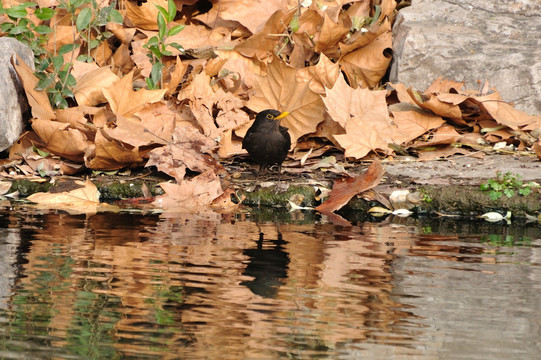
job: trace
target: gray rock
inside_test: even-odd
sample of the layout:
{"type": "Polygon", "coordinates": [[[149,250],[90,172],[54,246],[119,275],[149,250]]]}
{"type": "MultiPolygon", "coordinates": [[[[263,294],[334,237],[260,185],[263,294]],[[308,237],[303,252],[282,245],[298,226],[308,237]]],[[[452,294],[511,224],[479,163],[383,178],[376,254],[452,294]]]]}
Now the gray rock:
{"type": "Polygon", "coordinates": [[[423,91],[439,76],[458,81],[464,81],[467,89],[480,89],[486,79],[501,95],[503,100],[515,103],[516,108],[532,114],[541,114],[541,39],[541,2],[537,0],[490,0],[480,1],[458,0],[418,0],[412,2],[412,6],[400,10],[393,29],[394,49],[394,57],[390,73],[390,82],[400,82],[423,91]]]}
{"type": "Polygon", "coordinates": [[[16,141],[23,131],[25,123],[23,116],[30,109],[22,86],[10,62],[11,56],[17,53],[25,63],[34,69],[34,59],[33,52],[27,46],[12,38],[2,37],[0,40],[0,92],[3,96],[0,96],[0,151],[7,149],[16,141]]]}

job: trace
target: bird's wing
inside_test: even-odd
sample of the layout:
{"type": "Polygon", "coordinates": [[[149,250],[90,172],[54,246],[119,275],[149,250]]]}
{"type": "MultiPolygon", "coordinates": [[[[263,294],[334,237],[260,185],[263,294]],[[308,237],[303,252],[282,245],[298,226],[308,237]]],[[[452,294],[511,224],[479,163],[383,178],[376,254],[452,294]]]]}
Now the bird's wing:
{"type": "Polygon", "coordinates": [[[242,149],[246,149],[246,145],[245,145],[249,138],[252,136],[253,132],[252,128],[250,128],[246,133],[242,141],[242,149]]]}

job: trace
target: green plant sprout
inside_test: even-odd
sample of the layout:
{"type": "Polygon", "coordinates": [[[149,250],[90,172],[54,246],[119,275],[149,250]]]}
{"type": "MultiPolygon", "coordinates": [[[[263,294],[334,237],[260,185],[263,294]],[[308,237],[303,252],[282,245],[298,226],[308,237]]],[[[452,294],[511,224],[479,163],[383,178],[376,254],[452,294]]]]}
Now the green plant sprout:
{"type": "Polygon", "coordinates": [[[492,200],[496,200],[500,198],[504,195],[509,198],[515,196],[515,190],[521,196],[527,196],[532,193],[532,188],[538,186],[535,182],[531,182],[524,184],[519,174],[514,174],[510,172],[503,174],[497,171],[495,179],[490,179],[480,185],[480,190],[489,192],[489,196],[492,200]]]}
{"type": "Polygon", "coordinates": [[[182,46],[174,42],[168,43],[167,38],[175,35],[184,29],[185,25],[177,25],[168,29],[168,25],[174,20],[177,10],[176,6],[173,0],[168,0],[168,8],[167,10],[161,6],[155,5],[159,12],[157,16],[158,36],[151,37],[144,46],[146,48],[150,51],[148,55],[152,64],[152,67],[150,77],[146,79],[147,88],[152,89],[163,88],[162,70],[163,66],[162,58],[165,56],[171,56],[172,52],[166,48],[170,46],[176,49],[182,53],[184,49],[182,46]]]}
{"type": "MultiPolygon", "coordinates": [[[[60,49],[49,52],[45,46],[48,40],[48,34],[53,33],[54,29],[46,25],[35,25],[29,18],[30,13],[26,10],[37,6],[36,2],[25,2],[9,8],[4,8],[0,3],[0,14],[7,14],[9,21],[0,24],[0,30],[9,36],[15,38],[30,47],[34,54],[35,74],[39,80],[36,86],[36,90],[41,91],[46,90],[51,104],[55,108],[64,108],[68,107],[67,99],[75,97],[72,91],[77,82],[71,73],[73,58],[69,62],[65,62],[64,55],[80,47],[82,42],[87,53],[76,58],[81,61],[93,61],[89,52],[112,35],[104,29],[107,22],[123,23],[123,18],[119,11],[115,9],[116,1],[100,9],[95,0],[75,0],[67,1],[61,0],[57,8],[66,10],[71,16],[71,22],[78,32],[74,31],[72,43],[63,45],[60,49]]],[[[55,11],[49,8],[36,8],[33,14],[39,19],[45,22],[53,18],[55,11]]]]}

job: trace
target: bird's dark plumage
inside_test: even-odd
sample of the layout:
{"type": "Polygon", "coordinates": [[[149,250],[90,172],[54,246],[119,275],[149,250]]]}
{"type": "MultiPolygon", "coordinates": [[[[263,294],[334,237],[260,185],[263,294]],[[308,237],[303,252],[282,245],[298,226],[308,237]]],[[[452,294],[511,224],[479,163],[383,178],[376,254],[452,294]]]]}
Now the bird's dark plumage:
{"type": "Polygon", "coordinates": [[[260,170],[264,167],[268,165],[278,164],[280,173],[282,163],[286,157],[291,145],[291,139],[287,128],[280,126],[280,119],[290,114],[286,112],[281,113],[280,111],[270,109],[259,112],[254,122],[247,132],[242,143],[242,148],[247,150],[250,156],[256,163],[260,164],[260,170]]]}

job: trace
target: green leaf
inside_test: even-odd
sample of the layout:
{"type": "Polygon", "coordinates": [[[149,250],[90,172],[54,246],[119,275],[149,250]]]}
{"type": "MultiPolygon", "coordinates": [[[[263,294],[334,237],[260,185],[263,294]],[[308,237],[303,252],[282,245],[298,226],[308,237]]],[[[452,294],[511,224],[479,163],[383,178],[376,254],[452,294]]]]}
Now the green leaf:
{"type": "Polygon", "coordinates": [[[292,32],[297,32],[299,28],[299,22],[298,15],[296,12],[295,15],[292,19],[289,24],[289,28],[290,28],[292,32]]]}
{"type": "Polygon", "coordinates": [[[502,195],[502,193],[500,192],[494,191],[490,191],[489,196],[492,199],[490,200],[495,200],[499,199],[502,195]]]}
{"type": "Polygon", "coordinates": [[[114,34],[108,31],[104,31],[100,34],[106,39],[108,39],[114,35],[114,34]]]}
{"type": "Polygon", "coordinates": [[[54,13],[53,9],[49,8],[37,8],[34,13],[38,19],[43,20],[47,20],[51,19],[54,15],[54,13]]]}
{"type": "Polygon", "coordinates": [[[92,18],[92,10],[90,7],[86,7],[81,10],[77,17],[76,22],[76,28],[79,32],[80,31],[87,28],[92,18]]]}
{"type": "Polygon", "coordinates": [[[45,71],[49,66],[51,62],[49,58],[45,58],[42,60],[38,60],[38,62],[36,64],[36,71],[37,73],[45,71]]]}
{"type": "MultiPolygon", "coordinates": [[[[168,17],[168,13],[166,9],[159,5],[154,4],[156,5],[155,6],[159,11],[159,12],[163,17],[165,21],[168,17]]],[[[158,16],[159,18],[159,13],[158,16]]]]}
{"type": "Polygon", "coordinates": [[[528,196],[531,192],[532,191],[530,187],[525,187],[518,190],[518,191],[521,196],[528,196]]]}
{"type": "Polygon", "coordinates": [[[0,31],[7,33],[8,32],[16,25],[10,22],[5,22],[1,24],[0,25],[0,31]]]}
{"type": "Polygon", "coordinates": [[[154,36],[153,37],[149,39],[144,47],[148,48],[159,43],[159,41],[158,37],[154,36]]]}
{"type": "MultiPolygon", "coordinates": [[[[74,87],[76,84],[76,80],[72,74],[70,73],[69,73],[66,81],[66,85],[69,87],[74,87]]],[[[73,94],[72,95],[71,90],[69,90],[70,95],[69,95],[70,97],[74,95],[73,94]]]]}
{"type": "Polygon", "coordinates": [[[158,84],[161,78],[162,74],[162,70],[163,66],[162,63],[158,62],[152,66],[152,67],[150,76],[154,84],[158,84]]]}
{"type": "Polygon", "coordinates": [[[175,3],[173,0],[168,0],[168,11],[167,18],[166,18],[168,23],[174,20],[177,10],[175,3]]]}
{"type": "Polygon", "coordinates": [[[37,6],[36,2],[25,2],[18,5],[21,6],[25,8],[33,8],[37,6]]]}
{"type": "Polygon", "coordinates": [[[158,47],[157,46],[153,46],[148,49],[159,59],[163,58],[162,57],[162,54],[158,47]]]}
{"type": "Polygon", "coordinates": [[[50,27],[43,25],[38,25],[35,29],[36,32],[40,34],[44,35],[48,34],[52,32],[52,29],[50,27]]]}
{"type": "Polygon", "coordinates": [[[27,31],[29,31],[26,26],[22,25],[18,25],[14,27],[9,31],[10,36],[11,35],[16,35],[21,34],[27,31]]]}
{"type": "Polygon", "coordinates": [[[157,89],[157,85],[153,82],[151,78],[146,78],[145,81],[149,90],[152,90],[157,89]]]}
{"type": "MultiPolygon", "coordinates": [[[[71,89],[67,87],[65,87],[62,91],[61,93],[65,99],[67,97],[71,98],[74,98],[74,95],[71,89]]],[[[71,77],[71,74],[70,75],[71,77]]]]}
{"type": "Polygon", "coordinates": [[[486,191],[490,190],[490,185],[487,183],[484,183],[480,184],[480,189],[484,191],[486,191]]]}
{"type": "Polygon", "coordinates": [[[24,7],[20,5],[5,9],[6,13],[9,17],[15,19],[27,17],[28,13],[24,7]]]}
{"type": "Polygon", "coordinates": [[[35,90],[40,91],[42,91],[48,88],[53,82],[52,78],[46,77],[38,81],[38,82],[35,88],[35,90]]]}
{"type": "Polygon", "coordinates": [[[56,72],[59,72],[61,70],[62,66],[64,63],[64,59],[62,55],[59,55],[52,58],[52,63],[54,68],[56,72]]]}
{"type": "Polygon", "coordinates": [[[96,39],[91,39],[89,43],[88,44],[89,48],[92,49],[93,49],[99,46],[100,45],[100,41],[96,39]]]}
{"type": "Polygon", "coordinates": [[[166,32],[167,28],[166,24],[165,19],[162,15],[163,14],[158,14],[157,17],[158,33],[158,37],[163,40],[166,32]]]}
{"type": "Polygon", "coordinates": [[[122,15],[118,10],[114,9],[109,13],[109,14],[107,18],[108,22],[111,22],[121,24],[123,23],[123,19],[122,15]]]}
{"type": "Polygon", "coordinates": [[[176,49],[182,53],[184,53],[184,47],[177,43],[172,42],[174,43],[169,43],[168,46],[170,46],[176,49]]]}
{"type": "Polygon", "coordinates": [[[173,36],[177,34],[182,31],[185,27],[185,25],[178,25],[173,27],[167,32],[167,36],[173,36]]]}
{"type": "Polygon", "coordinates": [[[67,107],[67,103],[66,101],[59,92],[56,92],[52,94],[52,102],[54,106],[55,107],[59,108],[63,108],[67,107]]]}
{"type": "Polygon", "coordinates": [[[84,62],[88,62],[88,63],[92,62],[93,58],[92,57],[87,55],[88,54],[81,54],[75,59],[78,61],[84,62]]]}
{"type": "Polygon", "coordinates": [[[61,47],[58,52],[59,55],[63,55],[72,51],[78,48],[79,48],[80,44],[66,44],[61,47]]]}
{"type": "Polygon", "coordinates": [[[508,188],[503,190],[504,194],[509,198],[513,197],[514,195],[514,190],[508,188]]]}
{"type": "Polygon", "coordinates": [[[44,157],[44,158],[49,156],[50,154],[51,153],[41,150],[34,145],[33,146],[33,151],[38,154],[42,157],[44,157]]]}
{"type": "Polygon", "coordinates": [[[72,0],[69,2],[74,8],[78,8],[79,7],[84,3],[88,2],[88,0],[72,0]]]}
{"type": "Polygon", "coordinates": [[[372,22],[369,24],[371,25],[378,21],[379,18],[381,13],[381,7],[379,5],[375,5],[375,13],[373,17],[372,22]]]}

